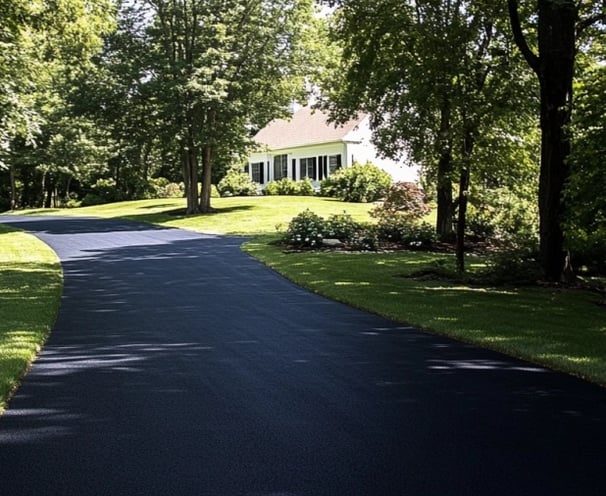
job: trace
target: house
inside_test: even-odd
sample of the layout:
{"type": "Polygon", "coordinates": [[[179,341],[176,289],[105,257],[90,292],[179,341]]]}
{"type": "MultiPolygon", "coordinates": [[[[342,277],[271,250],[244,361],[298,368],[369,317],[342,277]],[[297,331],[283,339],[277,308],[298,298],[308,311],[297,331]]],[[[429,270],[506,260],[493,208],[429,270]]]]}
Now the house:
{"type": "Polygon", "coordinates": [[[246,170],[254,181],[263,186],[272,181],[287,178],[298,180],[308,177],[312,180],[315,186],[319,186],[319,181],[329,176],[342,167],[349,167],[355,162],[364,164],[369,161],[391,174],[395,181],[415,181],[417,177],[417,169],[406,164],[380,158],[371,140],[371,132],[368,115],[361,115],[339,127],[328,121],[328,114],[306,106],[294,112],[290,120],[278,119],[272,121],[255,135],[254,139],[259,145],[258,149],[249,156],[246,170]]]}

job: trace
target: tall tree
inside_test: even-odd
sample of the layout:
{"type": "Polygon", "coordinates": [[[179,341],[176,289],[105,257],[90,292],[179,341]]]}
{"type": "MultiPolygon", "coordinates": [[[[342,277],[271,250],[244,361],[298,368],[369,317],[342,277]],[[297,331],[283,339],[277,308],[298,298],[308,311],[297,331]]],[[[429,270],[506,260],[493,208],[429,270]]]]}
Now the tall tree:
{"type": "Polygon", "coordinates": [[[541,161],[539,187],[540,243],[540,256],[545,278],[552,281],[558,281],[564,267],[564,243],[563,224],[565,207],[564,202],[564,189],[570,173],[568,158],[571,151],[570,127],[573,103],[573,80],[579,37],[584,31],[597,23],[603,23],[606,19],[606,6],[604,1],[560,0],[536,0],[531,12],[536,18],[536,52],[523,29],[518,0],[508,0],[509,15],[516,44],[539,80],[540,96],[541,161]]]}
{"type": "MultiPolygon", "coordinates": [[[[326,86],[328,90],[328,106],[337,120],[344,120],[358,111],[370,112],[377,146],[386,155],[396,159],[406,150],[435,178],[438,204],[437,232],[443,239],[451,237],[455,207],[457,211],[457,260],[460,271],[464,270],[464,243],[467,205],[472,168],[483,166],[475,157],[478,144],[490,148],[484,136],[502,137],[502,133],[489,132],[502,123],[507,110],[517,105],[518,115],[523,115],[525,93],[516,90],[521,80],[511,80],[510,73],[516,63],[505,24],[507,18],[502,6],[488,1],[443,0],[401,1],[397,0],[367,1],[344,2],[337,12],[336,37],[343,47],[342,63],[326,86]],[[453,189],[458,190],[458,198],[453,200],[453,189]]],[[[515,119],[510,119],[511,133],[516,132],[515,119]]]]}
{"type": "Polygon", "coordinates": [[[59,107],[68,108],[65,90],[69,88],[76,75],[84,69],[90,57],[101,45],[101,36],[113,27],[112,0],[64,0],[60,2],[45,0],[30,2],[18,0],[10,0],[0,5],[3,22],[0,28],[0,145],[0,168],[9,168],[12,193],[12,207],[16,204],[16,177],[21,169],[28,171],[23,175],[32,178],[31,169],[40,164],[31,153],[31,148],[49,142],[48,136],[44,136],[44,125],[59,107]]]}
{"type": "Polygon", "coordinates": [[[188,213],[207,212],[211,209],[210,198],[213,165],[222,158],[242,155],[251,144],[250,129],[263,126],[272,118],[285,115],[288,103],[302,91],[305,66],[305,42],[313,28],[312,0],[148,0],[155,16],[150,35],[155,42],[157,58],[151,71],[160,83],[165,122],[169,124],[177,139],[185,180],[188,213]],[[198,180],[201,163],[202,189],[198,197],[198,180]]]}

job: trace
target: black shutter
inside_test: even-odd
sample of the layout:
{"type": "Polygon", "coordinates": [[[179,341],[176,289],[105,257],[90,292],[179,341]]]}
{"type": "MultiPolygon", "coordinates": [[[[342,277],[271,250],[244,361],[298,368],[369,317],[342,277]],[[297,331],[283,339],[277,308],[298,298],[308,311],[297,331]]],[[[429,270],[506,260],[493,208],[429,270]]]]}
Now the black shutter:
{"type": "Polygon", "coordinates": [[[296,180],[296,159],[292,159],[292,179],[295,180],[296,180]]]}

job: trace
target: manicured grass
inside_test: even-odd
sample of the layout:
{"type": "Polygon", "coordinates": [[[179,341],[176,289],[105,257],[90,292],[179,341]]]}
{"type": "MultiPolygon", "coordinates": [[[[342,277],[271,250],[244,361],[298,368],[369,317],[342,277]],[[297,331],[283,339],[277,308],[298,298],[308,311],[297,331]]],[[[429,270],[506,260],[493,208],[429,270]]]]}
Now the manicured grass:
{"type": "Polygon", "coordinates": [[[606,307],[596,305],[599,295],[582,291],[551,288],[490,288],[474,287],[433,280],[420,280],[409,277],[412,272],[430,266],[437,260],[446,259],[447,263],[452,263],[451,257],[447,255],[412,252],[386,253],[325,253],[309,252],[287,253],[279,247],[268,245],[269,236],[250,241],[243,249],[298,284],[329,297],[401,322],[419,327],[576,375],[606,386],[606,307]]]}
{"type": "Polygon", "coordinates": [[[56,255],[48,246],[32,236],[0,224],[0,413],[2,413],[8,399],[46,339],[57,314],[62,286],[62,272],[56,255]]]}
{"type": "Polygon", "coordinates": [[[216,212],[211,214],[187,216],[183,215],[185,199],[140,200],[72,209],[47,209],[26,211],[27,214],[43,214],[77,216],[119,217],[139,221],[148,222],[164,226],[184,228],[208,233],[249,235],[275,233],[277,225],[284,228],[293,217],[308,208],[322,217],[346,211],[357,220],[369,221],[368,211],[372,208],[373,204],[346,203],[334,199],[314,197],[259,197],[212,198],[212,205],[216,212]]]}
{"type": "MultiPolygon", "coordinates": [[[[386,253],[286,253],[278,247],[267,244],[276,237],[276,226],[285,227],[291,218],[307,208],[323,216],[346,211],[359,220],[368,220],[369,204],[348,204],[329,199],[310,197],[252,197],[213,199],[216,213],[186,217],[175,212],[184,208],[184,200],[176,199],[127,202],[69,210],[42,211],[51,214],[119,217],[211,233],[228,234],[262,235],[245,245],[245,250],[290,279],[314,291],[363,309],[403,322],[577,375],[606,386],[606,308],[597,305],[598,295],[582,291],[547,288],[481,288],[433,280],[418,280],[408,277],[412,271],[421,269],[440,259],[452,264],[452,256],[414,252],[386,253]]],[[[473,271],[474,265],[472,260],[468,265],[473,271]]]]}

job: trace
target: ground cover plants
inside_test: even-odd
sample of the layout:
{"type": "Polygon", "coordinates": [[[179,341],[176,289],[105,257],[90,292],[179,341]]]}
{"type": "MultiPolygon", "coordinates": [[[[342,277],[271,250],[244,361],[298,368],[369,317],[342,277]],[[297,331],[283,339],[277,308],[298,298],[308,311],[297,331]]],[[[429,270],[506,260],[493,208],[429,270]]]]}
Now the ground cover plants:
{"type": "Polygon", "coordinates": [[[46,245],[32,236],[0,224],[0,409],[0,415],[6,405],[8,399],[44,342],[55,319],[58,308],[62,285],[61,269],[56,256],[46,245]]]}

